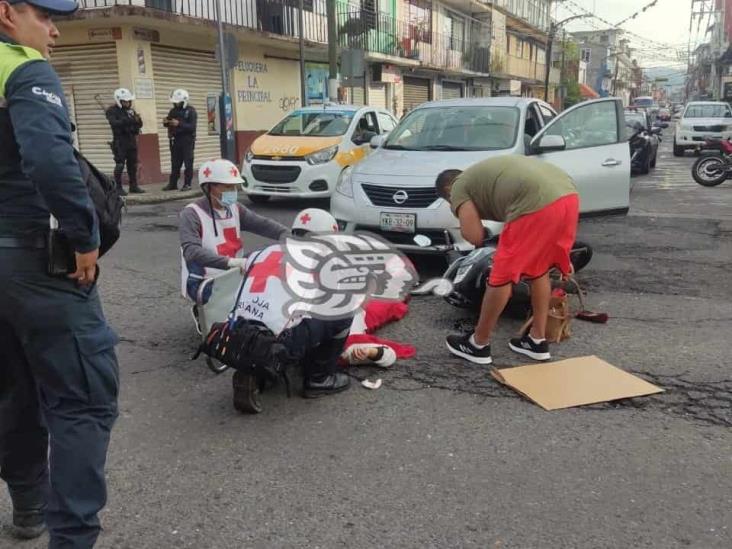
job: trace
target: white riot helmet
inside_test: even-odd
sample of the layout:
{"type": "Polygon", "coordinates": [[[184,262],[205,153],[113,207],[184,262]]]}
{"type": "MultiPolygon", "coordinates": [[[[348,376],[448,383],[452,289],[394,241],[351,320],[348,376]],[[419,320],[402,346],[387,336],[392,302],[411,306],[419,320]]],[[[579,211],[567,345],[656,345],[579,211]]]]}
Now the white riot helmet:
{"type": "Polygon", "coordinates": [[[237,167],[231,162],[225,159],[218,159],[214,160],[210,160],[202,164],[199,169],[199,173],[198,182],[200,186],[210,183],[233,185],[240,185],[244,182],[237,167]]]}
{"type": "Polygon", "coordinates": [[[134,94],[129,90],[125,88],[120,88],[114,91],[114,98],[117,106],[121,108],[122,107],[121,102],[126,101],[132,102],[135,98],[134,94]]]}
{"type": "Polygon", "coordinates": [[[324,210],[316,208],[308,208],[298,212],[292,225],[293,234],[300,232],[331,233],[338,232],[338,225],[336,219],[328,212],[324,210]]]}
{"type": "Polygon", "coordinates": [[[170,102],[174,104],[183,103],[183,108],[186,108],[188,106],[189,98],[189,93],[184,89],[175,89],[171,94],[170,98],[170,102]]]}

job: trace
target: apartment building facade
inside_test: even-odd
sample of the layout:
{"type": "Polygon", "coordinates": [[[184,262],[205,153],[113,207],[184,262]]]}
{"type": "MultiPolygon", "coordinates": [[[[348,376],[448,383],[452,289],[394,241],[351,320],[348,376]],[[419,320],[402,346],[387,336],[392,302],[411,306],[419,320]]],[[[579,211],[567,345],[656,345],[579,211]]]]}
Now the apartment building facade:
{"type": "MultiPolygon", "coordinates": [[[[495,95],[509,95],[539,97],[543,98],[546,78],[548,40],[552,22],[550,16],[551,0],[494,0],[488,2],[491,7],[491,62],[492,90],[495,95]]],[[[551,103],[556,101],[556,90],[559,84],[559,70],[550,66],[548,99],[551,103]]]]}
{"type": "MultiPolygon", "coordinates": [[[[198,162],[219,155],[219,140],[215,124],[215,99],[221,92],[221,71],[216,55],[216,0],[81,0],[81,10],[58,23],[62,34],[51,60],[60,75],[77,128],[77,140],[81,151],[104,170],[111,171],[113,164],[110,148],[111,134],[103,112],[117,87],[128,87],[136,96],[135,106],[145,123],[140,138],[141,182],[163,182],[171,166],[167,131],[161,124],[170,106],[168,99],[171,89],[186,87],[199,114],[196,156],[198,162]]],[[[386,107],[399,116],[429,99],[490,95],[490,24],[478,18],[490,13],[490,6],[473,3],[469,13],[463,0],[338,0],[336,6],[339,53],[349,49],[363,51],[364,75],[350,81],[335,100],[386,107]]],[[[299,51],[300,27],[299,0],[221,0],[224,26],[236,51],[236,64],[229,74],[229,89],[233,102],[233,121],[238,161],[252,141],[289,111],[302,105],[322,102],[328,86],[326,0],[303,0],[302,34],[305,44],[305,98],[301,97],[299,51]]]]}
{"type": "Polygon", "coordinates": [[[606,29],[608,30],[586,31],[572,33],[573,38],[580,44],[580,60],[587,63],[587,84],[595,90],[601,97],[612,96],[620,97],[625,105],[629,104],[633,91],[634,83],[631,53],[628,40],[623,38],[623,31],[618,29],[606,29]]]}

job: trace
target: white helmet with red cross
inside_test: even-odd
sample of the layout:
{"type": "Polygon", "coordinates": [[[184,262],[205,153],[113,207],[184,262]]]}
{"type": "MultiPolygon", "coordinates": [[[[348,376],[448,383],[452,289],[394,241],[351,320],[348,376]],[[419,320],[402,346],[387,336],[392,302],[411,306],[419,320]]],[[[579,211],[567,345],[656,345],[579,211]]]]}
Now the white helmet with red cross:
{"type": "Polygon", "coordinates": [[[328,212],[324,210],[316,208],[307,208],[297,214],[292,225],[292,233],[301,232],[330,233],[338,232],[338,225],[336,219],[328,212]]]}
{"type": "Polygon", "coordinates": [[[243,184],[243,180],[237,167],[231,162],[225,159],[218,159],[214,160],[210,160],[202,164],[199,169],[199,173],[198,182],[200,186],[209,183],[235,185],[243,184]]]}

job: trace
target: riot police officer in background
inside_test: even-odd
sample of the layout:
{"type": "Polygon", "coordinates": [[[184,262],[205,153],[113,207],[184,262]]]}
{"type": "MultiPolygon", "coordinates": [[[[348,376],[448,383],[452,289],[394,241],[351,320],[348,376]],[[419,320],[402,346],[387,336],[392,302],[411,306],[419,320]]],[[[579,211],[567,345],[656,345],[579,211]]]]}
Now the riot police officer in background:
{"type": "Polygon", "coordinates": [[[114,175],[117,187],[122,196],[126,194],[122,185],[122,174],[126,164],[129,181],[129,187],[130,193],[145,193],[138,185],[137,178],[138,152],[137,138],[143,125],[141,118],[132,108],[132,101],[136,98],[128,89],[120,88],[114,92],[115,105],[106,110],[106,116],[112,129],[113,135],[112,147],[115,161],[114,175]]]}
{"type": "Polygon", "coordinates": [[[168,130],[171,154],[171,172],[169,183],[162,190],[167,191],[177,190],[178,180],[180,176],[181,166],[185,164],[184,184],[180,191],[190,190],[192,181],[197,119],[197,112],[189,103],[189,93],[183,89],[177,89],[172,92],[170,100],[174,105],[162,123],[168,130]]]}
{"type": "Polygon", "coordinates": [[[74,13],[78,7],[75,0],[0,0],[0,477],[7,483],[13,506],[13,534],[25,538],[39,537],[48,526],[51,549],[89,549],[94,545],[100,530],[97,512],[106,504],[105,464],[111,428],[117,416],[118,368],[114,348],[118,338],[105,320],[95,282],[100,241],[97,217],[75,156],[67,107],[59,78],[47,60],[60,33],[50,17],[74,13]],[[48,237],[51,213],[67,238],[76,271],[58,276],[49,275],[48,237]]]}

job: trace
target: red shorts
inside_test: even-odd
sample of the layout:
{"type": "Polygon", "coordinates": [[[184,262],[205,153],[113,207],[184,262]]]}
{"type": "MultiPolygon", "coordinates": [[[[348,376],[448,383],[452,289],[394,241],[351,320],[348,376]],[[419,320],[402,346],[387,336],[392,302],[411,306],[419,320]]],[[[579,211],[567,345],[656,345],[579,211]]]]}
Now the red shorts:
{"type": "Polygon", "coordinates": [[[538,211],[522,216],[504,226],[494,258],[488,282],[490,286],[501,286],[511,283],[518,283],[521,278],[531,279],[540,277],[556,266],[564,275],[570,272],[570,252],[575,241],[579,214],[579,198],[576,193],[562,197],[538,211]]]}

